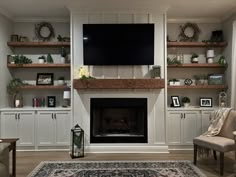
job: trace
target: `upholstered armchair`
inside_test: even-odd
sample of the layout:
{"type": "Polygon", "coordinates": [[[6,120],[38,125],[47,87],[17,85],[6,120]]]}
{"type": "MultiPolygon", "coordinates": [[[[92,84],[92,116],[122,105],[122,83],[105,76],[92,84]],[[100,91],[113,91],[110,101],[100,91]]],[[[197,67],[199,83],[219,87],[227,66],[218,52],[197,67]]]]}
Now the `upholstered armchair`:
{"type": "Polygon", "coordinates": [[[224,122],[219,134],[215,136],[210,137],[201,135],[197,137],[195,137],[193,141],[194,147],[194,163],[196,166],[197,162],[197,153],[198,147],[203,148],[209,149],[213,150],[213,153],[216,160],[216,152],[220,152],[220,175],[223,175],[224,167],[224,154],[225,152],[234,151],[236,150],[236,147],[234,139],[234,135],[233,133],[236,129],[236,111],[232,110],[233,111],[230,111],[224,122]]]}
{"type": "Polygon", "coordinates": [[[7,143],[0,143],[0,177],[9,177],[9,145],[11,144],[7,143]]]}

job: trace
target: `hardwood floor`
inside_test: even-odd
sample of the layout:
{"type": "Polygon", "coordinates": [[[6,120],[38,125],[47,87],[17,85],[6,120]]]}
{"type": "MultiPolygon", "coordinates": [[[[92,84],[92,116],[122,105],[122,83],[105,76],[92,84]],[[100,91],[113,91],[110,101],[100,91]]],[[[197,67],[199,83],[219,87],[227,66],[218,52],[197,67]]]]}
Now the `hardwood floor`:
{"type": "MultiPolygon", "coordinates": [[[[42,161],[71,161],[71,159],[68,152],[63,151],[57,152],[53,151],[43,152],[19,152],[19,150],[16,154],[16,177],[25,177],[42,161]]],[[[169,160],[191,160],[192,162],[193,157],[192,153],[178,153],[172,152],[168,154],[138,154],[133,153],[133,154],[94,154],[95,153],[85,154],[85,158],[72,159],[75,161],[85,161],[112,160],[169,160]]],[[[206,157],[198,160],[197,167],[208,177],[215,177],[219,176],[219,161],[215,161],[213,157],[206,157]]],[[[234,161],[234,153],[227,153],[225,156],[225,164],[224,177],[234,177],[233,167],[234,161]]]]}

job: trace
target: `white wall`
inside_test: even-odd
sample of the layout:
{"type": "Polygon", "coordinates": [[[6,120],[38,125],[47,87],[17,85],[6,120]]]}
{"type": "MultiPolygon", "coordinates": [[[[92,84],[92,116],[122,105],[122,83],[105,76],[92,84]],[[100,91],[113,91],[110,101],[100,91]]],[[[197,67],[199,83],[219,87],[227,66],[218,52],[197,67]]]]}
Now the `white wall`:
{"type": "MultiPolygon", "coordinates": [[[[74,124],[79,123],[85,131],[87,151],[94,152],[98,152],[103,149],[107,152],[138,152],[136,151],[148,152],[153,151],[158,153],[158,148],[166,151],[167,149],[166,145],[165,126],[165,104],[164,89],[158,90],[96,90],[90,91],[92,90],[78,91],[74,90],[73,112],[74,124]],[[90,144],[89,140],[90,130],[90,97],[141,97],[148,98],[148,144],[99,144],[90,144]]],[[[165,51],[164,44],[165,36],[164,38],[165,19],[163,14],[154,14],[144,13],[140,14],[136,13],[82,13],[72,13],[71,18],[73,46],[73,64],[74,68],[83,65],[83,54],[82,31],[82,24],[93,23],[155,23],[155,65],[161,65],[162,69],[162,76],[164,79],[164,64],[165,62],[164,57],[165,51]]],[[[89,66],[88,68],[94,78],[149,78],[149,66],[89,66]]]]}
{"type": "Polygon", "coordinates": [[[228,42],[228,46],[224,53],[226,57],[226,59],[228,63],[228,67],[226,75],[226,80],[228,84],[228,92],[227,90],[228,96],[228,100],[229,106],[234,107],[232,108],[236,109],[236,93],[235,95],[236,89],[236,83],[235,79],[236,71],[235,72],[236,64],[236,41],[236,14],[235,14],[230,17],[230,18],[225,21],[224,20],[223,27],[225,36],[225,40],[228,42]]]}
{"type": "Polygon", "coordinates": [[[0,27],[1,25],[0,32],[0,72],[0,82],[1,80],[0,89],[0,107],[6,107],[7,104],[8,106],[9,96],[8,98],[6,87],[8,83],[10,76],[9,70],[8,70],[6,66],[7,64],[7,55],[10,54],[11,54],[10,48],[7,46],[7,42],[10,40],[10,36],[12,33],[13,24],[11,20],[0,14],[0,27]]]}

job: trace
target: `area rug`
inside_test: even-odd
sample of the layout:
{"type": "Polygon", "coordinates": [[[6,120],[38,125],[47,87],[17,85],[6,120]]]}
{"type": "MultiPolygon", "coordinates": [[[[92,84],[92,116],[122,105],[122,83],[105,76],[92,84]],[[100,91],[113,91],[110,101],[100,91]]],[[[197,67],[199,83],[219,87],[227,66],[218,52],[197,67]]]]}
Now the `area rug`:
{"type": "Polygon", "coordinates": [[[41,163],[26,177],[206,177],[202,172],[189,161],[46,161],[41,163]]]}

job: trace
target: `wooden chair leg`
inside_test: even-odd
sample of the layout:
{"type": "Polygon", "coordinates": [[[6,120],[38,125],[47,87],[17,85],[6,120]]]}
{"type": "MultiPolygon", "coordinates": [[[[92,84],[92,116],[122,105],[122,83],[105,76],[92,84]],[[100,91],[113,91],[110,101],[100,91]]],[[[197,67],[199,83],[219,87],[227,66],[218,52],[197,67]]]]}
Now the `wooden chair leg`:
{"type": "Polygon", "coordinates": [[[215,150],[213,150],[214,159],[217,160],[217,155],[215,150]]]}
{"type": "Polygon", "coordinates": [[[220,152],[220,175],[223,176],[224,168],[224,152],[220,152]]]}
{"type": "Polygon", "coordinates": [[[198,145],[194,144],[194,163],[196,166],[197,162],[197,146],[198,145]]]}

